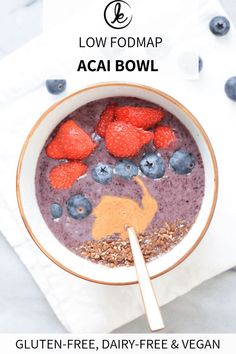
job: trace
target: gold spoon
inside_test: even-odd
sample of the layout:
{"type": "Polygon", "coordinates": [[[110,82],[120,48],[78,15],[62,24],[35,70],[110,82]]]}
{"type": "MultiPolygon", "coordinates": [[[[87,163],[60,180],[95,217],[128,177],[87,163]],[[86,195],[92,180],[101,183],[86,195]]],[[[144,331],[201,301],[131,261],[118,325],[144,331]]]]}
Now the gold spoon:
{"type": "Polygon", "coordinates": [[[146,265],[139,243],[137,235],[133,227],[125,226],[128,233],[130,243],[137,275],[140,289],[143,301],[146,314],[151,331],[157,331],[163,329],[164,325],[162,317],[158,303],[148,272],[146,265]]]}

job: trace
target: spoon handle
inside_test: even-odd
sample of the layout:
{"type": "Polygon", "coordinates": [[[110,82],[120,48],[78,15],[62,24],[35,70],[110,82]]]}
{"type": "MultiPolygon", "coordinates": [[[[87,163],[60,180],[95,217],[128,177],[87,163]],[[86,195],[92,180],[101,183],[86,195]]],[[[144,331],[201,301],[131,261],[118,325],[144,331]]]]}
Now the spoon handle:
{"type": "Polygon", "coordinates": [[[128,233],[135,266],[140,288],[141,293],[148,321],[151,331],[156,331],[164,328],[162,317],[155,293],[148,273],[146,265],[139,243],[136,233],[133,227],[128,227],[127,230],[128,233]]]}

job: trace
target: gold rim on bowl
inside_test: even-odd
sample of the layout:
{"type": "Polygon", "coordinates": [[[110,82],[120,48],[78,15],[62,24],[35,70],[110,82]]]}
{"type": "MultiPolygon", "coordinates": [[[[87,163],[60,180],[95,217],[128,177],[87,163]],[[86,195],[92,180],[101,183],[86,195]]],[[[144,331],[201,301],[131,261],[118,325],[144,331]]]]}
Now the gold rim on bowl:
{"type": "Polygon", "coordinates": [[[54,104],[45,112],[42,115],[33,126],[24,143],[21,151],[18,163],[16,177],[16,192],[18,205],[21,216],[27,230],[33,240],[42,252],[53,262],[58,266],[69,273],[82,279],[101,284],[108,285],[128,285],[137,284],[139,281],[125,282],[112,282],[100,281],[89,278],[77,273],[66,267],[47,252],[45,248],[40,243],[31,228],[24,212],[21,195],[20,186],[20,181],[22,166],[22,164],[26,150],[30,140],[37,128],[49,113],[52,111],[62,103],[72,97],[84,92],[101,87],[126,86],[136,88],[155,93],[169,101],[183,112],[184,112],[187,117],[198,129],[200,131],[209,150],[214,170],[214,194],[211,208],[204,227],[198,238],[192,247],[177,261],[171,266],[163,271],[152,276],[151,279],[158,277],[168,272],[176,267],[186,259],[195,249],[203,238],[209,226],[213,216],[217,200],[218,192],[218,171],[216,159],[214,151],[210,141],[206,133],[201,125],[192,113],[180,103],[169,95],[151,87],[139,84],[127,83],[111,82],[109,83],[98,83],[77,91],[67,96],[54,104]]]}

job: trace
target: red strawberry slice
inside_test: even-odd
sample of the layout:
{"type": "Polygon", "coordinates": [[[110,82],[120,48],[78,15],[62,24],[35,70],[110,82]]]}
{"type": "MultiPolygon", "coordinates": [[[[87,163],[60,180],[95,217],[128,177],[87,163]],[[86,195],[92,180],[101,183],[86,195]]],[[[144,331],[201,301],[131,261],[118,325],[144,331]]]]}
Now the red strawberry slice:
{"type": "Polygon", "coordinates": [[[113,156],[121,158],[127,157],[131,157],[135,156],[139,152],[143,145],[147,144],[149,142],[153,139],[153,135],[151,132],[147,132],[142,129],[133,126],[124,122],[114,122],[109,124],[107,128],[105,139],[107,149],[113,156]]]}
{"type": "Polygon", "coordinates": [[[152,132],[143,130],[144,129],[138,128],[137,128],[139,131],[139,135],[140,141],[142,144],[143,145],[148,144],[152,139],[153,141],[153,136],[154,136],[152,132]]]}
{"type": "Polygon", "coordinates": [[[115,110],[115,119],[118,121],[122,121],[133,125],[139,128],[148,129],[157,123],[161,121],[164,116],[164,112],[160,109],[156,108],[156,109],[152,108],[140,107],[126,106],[122,106],[124,107],[116,107],[115,110]]]}
{"type": "Polygon", "coordinates": [[[66,189],[70,188],[79,177],[83,175],[87,171],[87,167],[84,163],[80,162],[71,161],[71,162],[66,163],[55,167],[50,171],[49,178],[51,184],[54,189],[66,189]]]}
{"type": "Polygon", "coordinates": [[[108,126],[115,118],[114,114],[115,112],[115,106],[114,104],[112,105],[108,105],[106,108],[102,113],[96,129],[97,133],[102,137],[105,137],[106,130],[108,126]]]}
{"type": "Polygon", "coordinates": [[[96,145],[85,131],[81,129],[79,125],[72,120],[69,120],[61,125],[54,139],[50,142],[46,148],[46,152],[47,156],[56,159],[60,159],[64,158],[69,159],[76,159],[81,160],[89,156],[92,152],[95,149],[96,145]]]}
{"type": "Polygon", "coordinates": [[[174,133],[172,129],[170,127],[166,126],[160,126],[156,128],[154,132],[154,144],[156,148],[168,148],[171,143],[175,142],[176,138],[174,133]]]}

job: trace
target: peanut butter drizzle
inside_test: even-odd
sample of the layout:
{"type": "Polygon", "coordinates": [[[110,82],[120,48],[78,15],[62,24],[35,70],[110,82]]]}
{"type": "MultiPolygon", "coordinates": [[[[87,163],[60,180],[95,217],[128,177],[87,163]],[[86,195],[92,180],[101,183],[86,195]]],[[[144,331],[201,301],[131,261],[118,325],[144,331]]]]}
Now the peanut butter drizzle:
{"type": "Polygon", "coordinates": [[[118,234],[124,239],[128,238],[127,232],[125,229],[125,225],[133,226],[138,234],[144,232],[152,220],[158,210],[158,203],[150,194],[142,180],[138,177],[133,177],[142,189],[143,193],[142,202],[142,207],[134,200],[129,198],[106,195],[102,197],[100,202],[94,210],[92,214],[96,217],[92,229],[92,235],[95,240],[101,239],[109,235],[118,234]]]}

